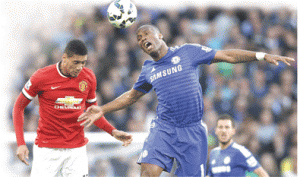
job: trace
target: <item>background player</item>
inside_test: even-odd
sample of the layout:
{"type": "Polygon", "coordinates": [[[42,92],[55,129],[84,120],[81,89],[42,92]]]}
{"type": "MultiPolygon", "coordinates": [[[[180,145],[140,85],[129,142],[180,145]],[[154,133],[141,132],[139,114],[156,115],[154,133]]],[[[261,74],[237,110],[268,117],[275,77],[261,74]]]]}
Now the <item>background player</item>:
{"type": "MultiPolygon", "coordinates": [[[[88,162],[86,152],[86,146],[88,139],[84,137],[84,129],[77,120],[78,116],[88,107],[92,105],[97,105],[96,96],[96,78],[93,72],[89,69],[84,67],[87,60],[87,49],[84,43],[79,40],[72,40],[67,44],[62,57],[62,61],[38,70],[31,77],[22,90],[15,103],[13,113],[13,120],[18,144],[17,155],[19,159],[27,165],[29,165],[27,161],[28,157],[29,151],[24,140],[23,123],[24,125],[24,109],[37,94],[38,96],[40,105],[39,110],[40,116],[33,153],[34,158],[33,161],[31,176],[64,176],[73,175],[83,176],[88,175],[88,162]]],[[[117,139],[123,141],[123,146],[130,144],[132,140],[132,136],[122,131],[116,130],[103,116],[94,124],[113,136],[117,139]]]]}
{"type": "Polygon", "coordinates": [[[207,140],[206,127],[201,121],[203,114],[203,106],[202,91],[199,82],[197,66],[201,64],[208,64],[220,62],[237,63],[241,63],[262,60],[277,65],[280,60],[290,66],[289,62],[294,61],[292,58],[241,50],[225,50],[215,51],[210,48],[196,44],[186,44],[179,47],[168,47],[164,41],[162,35],[156,27],[151,25],[143,25],[137,31],[137,38],[139,46],[143,51],[151,56],[154,61],[150,61],[146,60],[138,80],[132,89],[111,102],[100,107],[96,106],[91,106],[84,114],[79,117],[78,121],[87,120],[81,124],[90,126],[104,114],[125,108],[131,105],[153,88],[156,93],[158,98],[157,117],[151,124],[152,128],[148,137],[144,144],[143,151],[138,161],[141,165],[141,176],[159,176],[163,170],[170,172],[172,167],[173,161],[176,160],[178,167],[175,174],[179,176],[205,176],[207,153],[207,140]]]}
{"type": "Polygon", "coordinates": [[[209,165],[208,176],[214,177],[219,176],[245,176],[246,171],[252,171],[257,174],[261,177],[269,177],[268,173],[262,167],[249,150],[233,141],[233,137],[235,133],[235,124],[233,118],[226,114],[220,116],[217,122],[217,126],[215,132],[217,136],[219,143],[219,147],[214,148],[211,152],[209,158],[209,165]]]}

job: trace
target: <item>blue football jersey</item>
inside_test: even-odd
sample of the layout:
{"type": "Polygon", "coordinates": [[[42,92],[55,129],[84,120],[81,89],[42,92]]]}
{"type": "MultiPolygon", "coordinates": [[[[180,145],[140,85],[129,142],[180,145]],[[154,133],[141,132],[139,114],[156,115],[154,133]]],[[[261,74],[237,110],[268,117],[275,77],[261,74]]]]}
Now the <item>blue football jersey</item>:
{"type": "Polygon", "coordinates": [[[208,174],[206,175],[213,177],[235,176],[246,176],[246,171],[253,171],[261,166],[260,165],[259,163],[248,149],[243,146],[233,142],[229,147],[223,150],[219,147],[214,148],[211,152],[209,158],[209,167],[208,174]]]}
{"type": "Polygon", "coordinates": [[[184,127],[199,121],[202,119],[203,111],[203,105],[202,90],[199,81],[199,74],[198,65],[203,64],[210,64],[215,55],[216,51],[204,46],[197,44],[185,44],[181,46],[170,47],[167,54],[157,62],[148,60],[145,61],[140,75],[133,88],[136,90],[147,93],[152,89],[156,92],[158,101],[157,112],[158,119],[162,121],[178,127],[184,127]]]}

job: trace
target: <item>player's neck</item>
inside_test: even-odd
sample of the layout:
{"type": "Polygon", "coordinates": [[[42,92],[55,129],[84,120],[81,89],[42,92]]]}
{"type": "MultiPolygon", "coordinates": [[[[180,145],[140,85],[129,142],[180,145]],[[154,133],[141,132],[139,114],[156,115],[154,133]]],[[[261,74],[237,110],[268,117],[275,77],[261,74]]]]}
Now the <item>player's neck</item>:
{"type": "Polygon", "coordinates": [[[226,143],[221,143],[220,141],[219,145],[221,148],[221,150],[227,149],[233,142],[232,138],[231,140],[226,143]]]}
{"type": "Polygon", "coordinates": [[[158,61],[162,58],[168,53],[169,48],[165,43],[158,52],[151,54],[150,55],[153,59],[154,61],[158,61]]]}
{"type": "Polygon", "coordinates": [[[62,66],[62,60],[59,64],[59,67],[58,67],[62,75],[63,75],[67,77],[72,77],[68,74],[67,73],[65,67],[62,66]]]}

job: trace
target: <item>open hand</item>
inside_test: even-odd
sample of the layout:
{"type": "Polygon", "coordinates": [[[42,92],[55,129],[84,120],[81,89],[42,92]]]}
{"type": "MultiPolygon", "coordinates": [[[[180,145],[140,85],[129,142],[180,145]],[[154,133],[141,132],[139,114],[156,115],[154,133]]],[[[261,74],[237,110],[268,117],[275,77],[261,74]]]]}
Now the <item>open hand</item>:
{"type": "Polygon", "coordinates": [[[22,145],[18,147],[16,154],[21,161],[28,166],[29,166],[29,163],[25,160],[27,159],[28,161],[29,157],[29,151],[26,145],[22,145]]]}
{"type": "Polygon", "coordinates": [[[295,59],[288,57],[281,56],[277,55],[266,54],[264,58],[264,60],[268,62],[268,63],[275,64],[277,66],[278,66],[279,62],[280,61],[284,63],[289,66],[292,65],[289,63],[295,61],[295,59]]]}
{"type": "Polygon", "coordinates": [[[101,107],[93,105],[89,107],[88,107],[86,111],[87,112],[85,112],[78,117],[77,121],[79,122],[85,120],[84,122],[79,125],[89,127],[97,120],[100,119],[103,115],[103,113],[101,107]]]}
{"type": "Polygon", "coordinates": [[[112,136],[118,140],[122,141],[123,143],[122,147],[123,146],[125,146],[125,147],[129,145],[130,143],[131,145],[131,143],[133,139],[132,140],[132,135],[125,132],[114,129],[112,132],[112,136]]]}

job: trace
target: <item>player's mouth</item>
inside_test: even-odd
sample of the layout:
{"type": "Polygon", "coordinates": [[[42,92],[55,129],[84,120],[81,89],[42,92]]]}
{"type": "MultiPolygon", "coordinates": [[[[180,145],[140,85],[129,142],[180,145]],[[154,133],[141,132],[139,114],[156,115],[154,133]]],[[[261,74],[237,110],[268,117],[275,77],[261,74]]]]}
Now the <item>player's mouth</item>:
{"type": "Polygon", "coordinates": [[[227,139],[227,135],[221,135],[221,139],[224,139],[222,140],[227,139]]]}
{"type": "Polygon", "coordinates": [[[145,42],[143,46],[146,50],[148,50],[152,49],[152,43],[150,42],[145,42]]]}
{"type": "Polygon", "coordinates": [[[77,77],[79,75],[80,71],[76,72],[73,72],[73,77],[77,77]]]}

